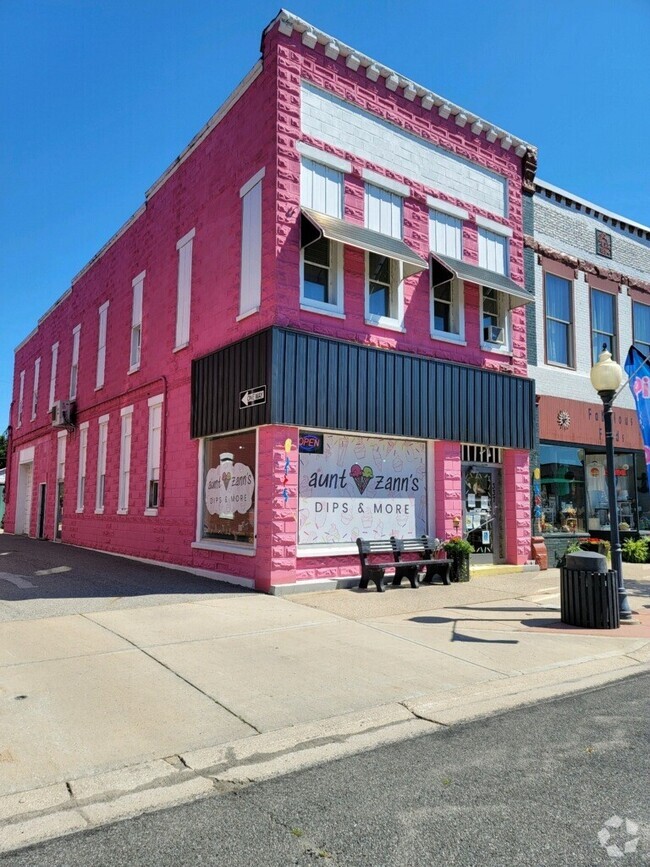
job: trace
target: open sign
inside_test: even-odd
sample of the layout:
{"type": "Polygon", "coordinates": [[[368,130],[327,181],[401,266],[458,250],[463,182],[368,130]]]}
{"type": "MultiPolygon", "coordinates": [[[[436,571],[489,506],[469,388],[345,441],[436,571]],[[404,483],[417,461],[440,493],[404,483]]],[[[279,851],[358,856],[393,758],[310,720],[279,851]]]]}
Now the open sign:
{"type": "Polygon", "coordinates": [[[299,434],[299,452],[304,453],[323,454],[323,443],[324,439],[323,434],[318,433],[301,431],[299,434]]]}

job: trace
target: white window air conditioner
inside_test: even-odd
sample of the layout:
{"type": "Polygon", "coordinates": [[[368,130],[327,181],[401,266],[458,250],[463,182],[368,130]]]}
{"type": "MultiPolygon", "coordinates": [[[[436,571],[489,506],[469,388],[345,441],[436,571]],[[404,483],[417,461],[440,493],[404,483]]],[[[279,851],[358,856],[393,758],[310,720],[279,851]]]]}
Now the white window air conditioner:
{"type": "Polygon", "coordinates": [[[64,427],[73,424],[74,418],[75,404],[71,401],[58,400],[53,404],[51,412],[52,427],[64,427]]]}
{"type": "Polygon", "coordinates": [[[505,342],[505,331],[503,327],[493,326],[486,326],[484,329],[484,341],[489,343],[504,344],[505,342]]]}

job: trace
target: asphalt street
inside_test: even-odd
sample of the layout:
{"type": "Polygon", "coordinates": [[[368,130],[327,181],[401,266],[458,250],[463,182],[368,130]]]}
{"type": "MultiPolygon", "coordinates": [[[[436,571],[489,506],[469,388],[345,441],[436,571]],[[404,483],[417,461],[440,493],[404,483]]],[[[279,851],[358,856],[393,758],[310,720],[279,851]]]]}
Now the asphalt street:
{"type": "Polygon", "coordinates": [[[251,592],[239,587],[182,571],[67,545],[0,533],[0,621],[23,620],[108,610],[113,610],[209,599],[218,593],[234,594],[251,592]]]}
{"type": "Polygon", "coordinates": [[[650,727],[649,675],[641,675],[599,689],[480,720],[260,784],[212,796],[208,799],[37,846],[2,858],[3,867],[79,867],[223,865],[354,865],[453,865],[499,867],[510,865],[650,865],[650,758],[648,754],[650,727]]]}

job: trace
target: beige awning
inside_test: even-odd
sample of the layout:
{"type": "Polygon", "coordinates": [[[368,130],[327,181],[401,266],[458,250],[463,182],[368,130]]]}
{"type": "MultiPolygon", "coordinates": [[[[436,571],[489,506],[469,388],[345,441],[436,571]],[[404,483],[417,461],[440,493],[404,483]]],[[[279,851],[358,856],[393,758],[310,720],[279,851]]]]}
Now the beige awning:
{"type": "Polygon", "coordinates": [[[403,241],[343,220],[303,208],[302,247],[311,243],[321,236],[343,244],[402,261],[404,278],[428,269],[428,263],[414,252],[403,241]]]}
{"type": "Polygon", "coordinates": [[[436,253],[431,253],[431,281],[433,287],[446,282],[455,277],[493,289],[508,295],[510,309],[534,302],[534,294],[520,286],[506,276],[467,262],[458,260],[436,253]]]}

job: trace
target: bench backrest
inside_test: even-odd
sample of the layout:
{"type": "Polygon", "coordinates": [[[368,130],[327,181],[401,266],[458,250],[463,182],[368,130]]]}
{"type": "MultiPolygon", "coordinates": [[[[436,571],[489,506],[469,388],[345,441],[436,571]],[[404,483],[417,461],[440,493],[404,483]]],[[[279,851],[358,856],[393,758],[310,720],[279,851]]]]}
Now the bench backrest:
{"type": "Polygon", "coordinates": [[[421,538],[399,539],[395,537],[391,537],[391,543],[396,554],[415,554],[421,557],[429,553],[422,537],[421,538]]]}
{"type": "Polygon", "coordinates": [[[443,551],[443,544],[439,538],[435,537],[427,536],[425,533],[421,538],[425,551],[429,552],[430,554],[435,555],[442,551],[443,551]]]}
{"type": "Polygon", "coordinates": [[[390,539],[380,540],[365,540],[357,537],[356,542],[362,563],[365,563],[366,558],[370,555],[384,555],[388,554],[393,555],[394,559],[397,559],[394,548],[390,539]]]}

